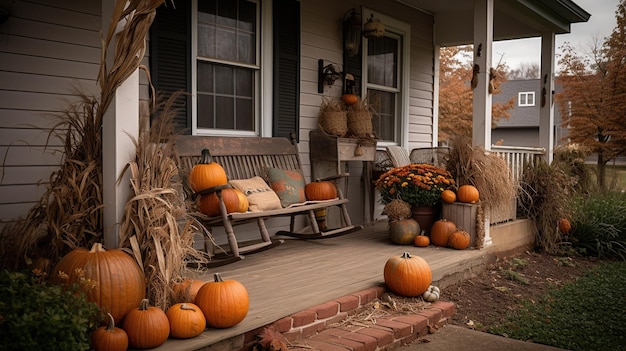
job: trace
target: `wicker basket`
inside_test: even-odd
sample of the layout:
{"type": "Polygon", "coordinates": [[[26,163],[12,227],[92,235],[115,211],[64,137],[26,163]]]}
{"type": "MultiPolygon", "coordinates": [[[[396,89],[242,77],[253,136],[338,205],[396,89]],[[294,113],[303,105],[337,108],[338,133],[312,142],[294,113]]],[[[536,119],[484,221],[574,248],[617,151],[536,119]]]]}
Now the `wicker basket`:
{"type": "Polygon", "coordinates": [[[353,135],[357,137],[364,137],[369,136],[373,134],[372,115],[370,111],[349,111],[347,115],[347,120],[348,130],[349,134],[353,135]]]}
{"type": "Polygon", "coordinates": [[[321,129],[327,134],[342,137],[346,135],[348,131],[347,116],[345,110],[340,112],[328,112],[324,113],[319,116],[319,124],[321,129]]]}

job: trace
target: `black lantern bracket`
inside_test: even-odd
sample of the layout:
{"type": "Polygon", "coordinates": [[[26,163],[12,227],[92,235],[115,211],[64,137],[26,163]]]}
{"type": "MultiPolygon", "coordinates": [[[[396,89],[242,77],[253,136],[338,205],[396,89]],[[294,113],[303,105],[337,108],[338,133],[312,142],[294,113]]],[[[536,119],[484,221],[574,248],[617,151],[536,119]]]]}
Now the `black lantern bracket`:
{"type": "Polygon", "coordinates": [[[323,93],[324,89],[324,84],[331,86],[335,83],[336,80],[343,77],[343,72],[341,72],[336,64],[330,63],[324,66],[324,59],[318,59],[318,93],[323,93]]]}

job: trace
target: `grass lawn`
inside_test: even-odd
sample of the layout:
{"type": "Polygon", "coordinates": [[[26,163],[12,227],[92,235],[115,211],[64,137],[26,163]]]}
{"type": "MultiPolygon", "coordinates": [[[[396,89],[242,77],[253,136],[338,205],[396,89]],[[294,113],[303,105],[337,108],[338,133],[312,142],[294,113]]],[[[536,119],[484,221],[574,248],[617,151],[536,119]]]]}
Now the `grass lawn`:
{"type": "Polygon", "coordinates": [[[532,301],[526,301],[523,306],[510,314],[502,324],[492,328],[490,332],[522,340],[529,340],[539,343],[572,350],[626,350],[626,262],[618,262],[606,261],[577,280],[532,301]]]}

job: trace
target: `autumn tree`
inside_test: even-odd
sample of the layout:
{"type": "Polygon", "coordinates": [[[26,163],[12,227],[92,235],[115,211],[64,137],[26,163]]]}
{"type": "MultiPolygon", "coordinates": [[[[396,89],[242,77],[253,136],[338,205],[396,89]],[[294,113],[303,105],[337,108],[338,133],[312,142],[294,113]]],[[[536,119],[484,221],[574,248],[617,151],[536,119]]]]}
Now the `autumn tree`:
{"type": "Polygon", "coordinates": [[[557,81],[563,90],[555,97],[562,114],[563,126],[569,127],[569,142],[582,145],[597,156],[598,184],[601,189],[605,189],[605,167],[608,162],[626,153],[626,15],[625,0],[621,0],[616,11],[617,24],[612,33],[601,45],[599,41],[592,47],[590,55],[583,56],[567,42],[562,47],[562,55],[559,62],[562,68],[557,81]]]}
{"type": "MultiPolygon", "coordinates": [[[[462,135],[471,137],[472,133],[473,107],[473,91],[470,84],[473,72],[473,65],[471,57],[473,51],[471,46],[460,46],[456,47],[445,47],[440,49],[439,104],[439,141],[447,141],[453,136],[462,135]]],[[[492,124],[494,127],[501,118],[509,118],[509,111],[513,106],[514,100],[513,98],[505,103],[494,103],[492,107],[492,124]]],[[[506,66],[500,64],[494,71],[492,83],[493,88],[492,93],[496,94],[500,93],[500,85],[505,79],[506,66]]]]}
{"type": "Polygon", "coordinates": [[[528,63],[521,63],[517,68],[508,70],[506,73],[507,80],[519,80],[536,79],[540,79],[540,74],[541,68],[539,64],[534,62],[530,62],[528,63]]]}

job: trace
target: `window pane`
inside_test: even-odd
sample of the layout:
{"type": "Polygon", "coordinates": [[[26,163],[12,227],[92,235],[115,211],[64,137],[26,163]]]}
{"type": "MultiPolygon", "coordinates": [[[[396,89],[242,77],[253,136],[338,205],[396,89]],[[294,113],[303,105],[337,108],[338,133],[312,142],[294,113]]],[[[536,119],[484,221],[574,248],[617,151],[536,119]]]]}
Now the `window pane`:
{"type": "Polygon", "coordinates": [[[385,92],[372,89],[368,89],[368,99],[372,108],[375,112],[373,114],[373,128],[374,132],[379,139],[387,141],[395,141],[395,132],[396,124],[395,117],[396,93],[385,92]]]}
{"type": "Polygon", "coordinates": [[[234,98],[230,97],[222,97],[218,96],[216,99],[216,110],[215,108],[216,116],[216,128],[221,129],[234,129],[234,98]]]}
{"type": "Polygon", "coordinates": [[[255,50],[256,48],[254,44],[255,42],[254,34],[240,33],[238,36],[238,61],[253,64],[256,62],[256,54],[255,50]]]}
{"type": "Polygon", "coordinates": [[[198,25],[198,54],[201,56],[212,57],[216,57],[215,44],[215,32],[216,28],[212,25],[198,25]]]}
{"type": "Polygon", "coordinates": [[[237,61],[237,35],[235,31],[231,29],[218,28],[216,32],[216,58],[233,61],[237,61]]]}
{"type": "Polygon", "coordinates": [[[197,124],[199,128],[215,128],[214,113],[214,96],[198,93],[197,106],[197,124]]]}
{"type": "Polygon", "coordinates": [[[206,92],[210,93],[214,92],[213,85],[213,65],[204,63],[199,61],[198,65],[198,69],[197,88],[199,92],[206,92]]]}
{"type": "Polygon", "coordinates": [[[368,72],[368,82],[371,83],[391,87],[397,87],[397,75],[398,53],[398,40],[393,38],[385,37],[368,39],[368,56],[367,60],[368,72]]]}
{"type": "Polygon", "coordinates": [[[239,68],[235,70],[235,94],[239,96],[252,97],[253,95],[253,71],[249,69],[239,68]]]}
{"type": "Polygon", "coordinates": [[[221,25],[229,27],[234,28],[236,27],[237,19],[237,2],[229,0],[218,1],[217,12],[217,23],[221,25]]]}
{"type": "Polygon", "coordinates": [[[221,65],[215,65],[215,92],[219,94],[223,94],[234,95],[234,70],[232,67],[221,65]]]}
{"type": "Polygon", "coordinates": [[[534,94],[530,93],[529,93],[527,97],[527,104],[530,105],[534,105],[534,94]]]}
{"type": "Polygon", "coordinates": [[[248,99],[238,98],[236,101],[236,129],[241,130],[254,131],[254,119],[252,99],[248,99]]]}

